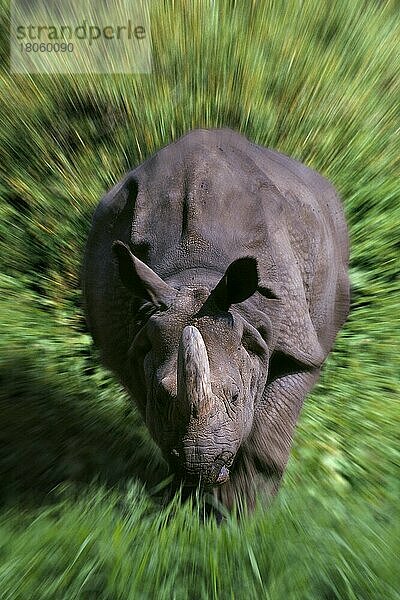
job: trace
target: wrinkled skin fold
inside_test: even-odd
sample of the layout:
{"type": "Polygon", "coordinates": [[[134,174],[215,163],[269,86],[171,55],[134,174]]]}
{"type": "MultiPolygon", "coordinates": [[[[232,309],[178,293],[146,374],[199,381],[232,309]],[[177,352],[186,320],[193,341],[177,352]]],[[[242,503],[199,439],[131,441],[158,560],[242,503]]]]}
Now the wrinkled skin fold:
{"type": "Polygon", "coordinates": [[[239,503],[252,508],[258,497],[267,503],[278,489],[289,456],[295,425],[305,397],[319,376],[320,370],[349,311],[348,250],[347,230],[341,206],[333,187],[317,173],[281,154],[253,144],[231,130],[195,130],[159,152],[129,174],[102,199],[95,213],[85,255],[83,281],[86,314],[89,328],[107,366],[116,373],[132,395],[152,435],[177,478],[187,486],[201,485],[228,509],[239,503]]]}

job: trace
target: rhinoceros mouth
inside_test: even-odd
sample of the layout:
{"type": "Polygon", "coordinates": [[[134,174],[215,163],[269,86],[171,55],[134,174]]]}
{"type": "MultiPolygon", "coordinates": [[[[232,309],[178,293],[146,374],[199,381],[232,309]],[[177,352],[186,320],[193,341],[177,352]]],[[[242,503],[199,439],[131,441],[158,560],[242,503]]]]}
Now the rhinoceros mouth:
{"type": "Polygon", "coordinates": [[[232,452],[225,451],[219,455],[211,466],[208,473],[208,480],[214,485],[220,485],[226,482],[229,478],[230,472],[230,468],[233,462],[234,456],[232,452]]]}
{"type": "Polygon", "coordinates": [[[184,474],[182,478],[182,483],[184,487],[191,488],[206,488],[218,487],[222,485],[228,481],[229,477],[229,471],[226,467],[222,467],[217,474],[218,475],[208,476],[188,474],[184,474]]]}
{"type": "Polygon", "coordinates": [[[222,485],[228,481],[230,473],[229,468],[224,465],[221,467],[216,465],[212,470],[209,475],[208,480],[206,484],[215,486],[216,485],[222,485]]]}
{"type": "Polygon", "coordinates": [[[202,463],[185,465],[181,465],[180,472],[182,479],[184,485],[190,487],[212,487],[221,485],[227,482],[230,475],[230,471],[234,458],[233,452],[223,452],[209,465],[202,463]]]}

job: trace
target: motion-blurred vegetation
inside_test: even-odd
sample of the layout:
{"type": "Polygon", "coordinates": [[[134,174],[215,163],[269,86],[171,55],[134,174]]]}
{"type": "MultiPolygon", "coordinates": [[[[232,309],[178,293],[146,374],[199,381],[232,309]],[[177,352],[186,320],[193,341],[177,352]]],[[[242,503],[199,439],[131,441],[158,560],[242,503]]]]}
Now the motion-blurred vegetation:
{"type": "MultiPolygon", "coordinates": [[[[398,411],[400,362],[400,221],[399,174],[400,22],[397,1],[360,0],[329,2],[323,0],[285,1],[151,1],[153,71],[148,75],[22,76],[8,73],[6,34],[1,41],[0,117],[1,177],[0,185],[1,319],[0,358],[0,556],[0,598],[13,600],[188,598],[347,599],[399,599],[399,528],[400,420],[398,411]],[[167,508],[160,507],[155,490],[167,473],[139,418],[116,381],[101,368],[84,323],[80,299],[79,271],[91,214],[100,196],[126,172],[158,149],[194,127],[234,127],[256,142],[292,155],[327,176],[341,193],[351,231],[352,313],[301,416],[285,484],[271,511],[237,522],[234,516],[220,529],[212,521],[202,524],[194,507],[176,500],[167,508]]],[[[3,24],[7,32],[7,2],[1,1],[3,24]]]]}

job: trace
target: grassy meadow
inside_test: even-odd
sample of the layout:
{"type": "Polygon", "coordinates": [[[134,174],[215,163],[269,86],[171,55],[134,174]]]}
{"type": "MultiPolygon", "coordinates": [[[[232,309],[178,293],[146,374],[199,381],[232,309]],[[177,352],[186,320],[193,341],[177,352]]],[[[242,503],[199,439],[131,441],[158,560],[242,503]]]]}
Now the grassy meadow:
{"type": "Polygon", "coordinates": [[[400,17],[396,0],[306,1],[153,0],[150,4],[153,68],[149,75],[19,75],[10,73],[8,61],[8,2],[0,0],[4,36],[0,37],[0,259],[0,600],[260,599],[273,600],[391,600],[400,599],[400,410],[400,204],[399,179],[400,17]],[[166,508],[160,501],[167,473],[154,444],[118,382],[101,367],[83,319],[79,278],[82,255],[92,212],[100,197],[128,170],[193,127],[226,127],[240,131],[252,140],[295,157],[330,178],[341,195],[349,225],[351,244],[352,311],[318,382],[303,408],[284,485],[272,508],[238,520],[234,514],[221,528],[212,520],[202,523],[199,506],[181,505],[178,497],[166,508]]]}

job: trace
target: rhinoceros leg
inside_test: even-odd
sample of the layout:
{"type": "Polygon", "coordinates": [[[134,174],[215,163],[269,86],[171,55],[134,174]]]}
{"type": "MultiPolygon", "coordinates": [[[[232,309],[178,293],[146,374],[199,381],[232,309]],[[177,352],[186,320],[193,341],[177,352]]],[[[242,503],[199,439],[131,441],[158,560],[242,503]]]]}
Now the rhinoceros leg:
{"type": "Polygon", "coordinates": [[[255,413],[253,430],[237,458],[235,467],[231,472],[231,479],[220,488],[215,490],[215,497],[227,508],[231,510],[234,504],[246,504],[248,510],[254,508],[256,499],[269,503],[278,490],[289,456],[295,427],[304,399],[319,377],[320,369],[311,371],[287,374],[276,378],[266,386],[262,400],[255,413]]]}

